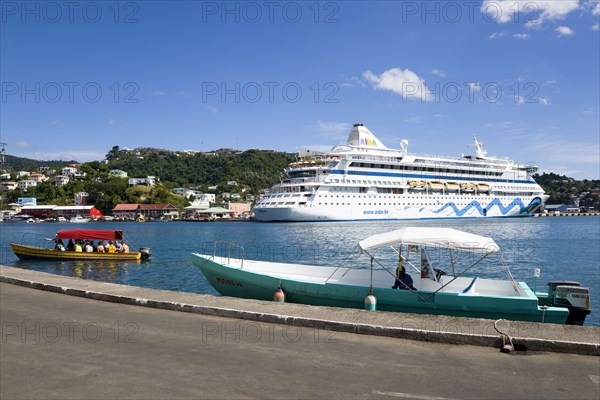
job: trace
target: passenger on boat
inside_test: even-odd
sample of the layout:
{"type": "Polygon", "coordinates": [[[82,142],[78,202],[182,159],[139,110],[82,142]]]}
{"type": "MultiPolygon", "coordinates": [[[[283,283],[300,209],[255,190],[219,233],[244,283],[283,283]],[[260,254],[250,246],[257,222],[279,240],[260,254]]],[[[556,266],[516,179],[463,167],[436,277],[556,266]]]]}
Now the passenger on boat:
{"type": "Polygon", "coordinates": [[[117,241],[115,241],[116,252],[121,252],[122,245],[121,242],[117,241]]]}
{"type": "Polygon", "coordinates": [[[81,242],[78,240],[76,240],[75,245],[74,251],[77,252],[82,252],[83,250],[81,242]]]}
{"type": "Polygon", "coordinates": [[[109,253],[114,253],[116,252],[116,248],[113,242],[114,241],[110,241],[108,247],[107,245],[106,252],[109,253]]]}
{"type": "Polygon", "coordinates": [[[403,260],[400,258],[398,262],[398,266],[396,272],[396,277],[393,289],[404,289],[417,290],[413,286],[413,280],[411,276],[405,272],[405,268],[403,264],[403,260]]]}
{"type": "Polygon", "coordinates": [[[56,239],[55,251],[56,250],[61,251],[65,251],[65,247],[61,239],[56,239]]]}
{"type": "Polygon", "coordinates": [[[125,253],[129,253],[130,250],[128,244],[124,241],[123,240],[120,252],[125,253]]]}
{"type": "Polygon", "coordinates": [[[68,244],[67,242],[66,250],[69,251],[75,251],[75,244],[72,239],[69,239],[68,244]]]}
{"type": "Polygon", "coordinates": [[[86,239],[85,249],[84,247],[85,252],[93,252],[93,247],[91,241],[87,240],[86,239]]]}
{"type": "Polygon", "coordinates": [[[106,252],[105,251],[105,248],[102,241],[98,241],[98,243],[96,247],[96,251],[102,253],[106,252]]]}

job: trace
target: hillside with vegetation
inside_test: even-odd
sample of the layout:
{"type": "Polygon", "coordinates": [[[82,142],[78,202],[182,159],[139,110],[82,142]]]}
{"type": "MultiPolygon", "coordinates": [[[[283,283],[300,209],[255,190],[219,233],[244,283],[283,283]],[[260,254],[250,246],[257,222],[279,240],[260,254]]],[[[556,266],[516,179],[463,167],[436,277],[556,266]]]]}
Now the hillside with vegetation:
{"type": "Polygon", "coordinates": [[[252,149],[242,152],[227,150],[206,153],[176,152],[166,150],[149,148],[141,148],[133,150],[121,150],[116,146],[107,155],[110,169],[119,169],[127,172],[130,177],[144,177],[148,175],[159,177],[162,183],[167,182],[176,186],[202,186],[223,185],[230,181],[235,181],[239,184],[250,188],[252,192],[269,187],[278,180],[281,172],[294,159],[294,155],[286,153],[252,149]]]}
{"type": "MultiPolygon", "coordinates": [[[[108,153],[104,162],[94,161],[81,164],[78,169],[86,176],[73,179],[64,186],[56,187],[52,178],[24,192],[19,189],[2,193],[8,203],[13,202],[20,197],[36,197],[39,204],[71,205],[76,192],[87,192],[89,196],[87,201],[104,212],[111,210],[117,203],[170,203],[181,209],[190,203],[189,199],[173,193],[172,189],[178,187],[192,188],[208,193],[218,194],[222,192],[256,194],[279,180],[281,172],[295,158],[293,154],[252,149],[242,152],[223,150],[209,153],[177,152],[153,148],[121,149],[116,145],[108,153]],[[117,169],[124,171],[132,178],[143,178],[154,175],[159,181],[152,187],[141,185],[129,187],[128,179],[111,177],[108,171],[117,169]],[[236,186],[228,185],[228,181],[236,181],[236,186]]],[[[14,173],[21,170],[34,172],[38,167],[47,166],[58,175],[61,168],[74,162],[47,162],[23,159],[8,156],[4,168],[11,173],[13,181],[18,181],[14,173]]]]}
{"type": "Polygon", "coordinates": [[[36,171],[40,167],[48,166],[49,167],[63,167],[69,164],[76,163],[78,161],[63,161],[55,160],[49,161],[37,160],[13,156],[9,155],[5,155],[5,162],[2,168],[6,169],[10,171],[36,171]]]}
{"type": "Polygon", "coordinates": [[[577,198],[580,206],[592,208],[597,210],[600,209],[600,180],[578,180],[566,176],[553,173],[544,173],[540,175],[533,175],[536,181],[550,197],[546,204],[574,204],[577,198]]]}

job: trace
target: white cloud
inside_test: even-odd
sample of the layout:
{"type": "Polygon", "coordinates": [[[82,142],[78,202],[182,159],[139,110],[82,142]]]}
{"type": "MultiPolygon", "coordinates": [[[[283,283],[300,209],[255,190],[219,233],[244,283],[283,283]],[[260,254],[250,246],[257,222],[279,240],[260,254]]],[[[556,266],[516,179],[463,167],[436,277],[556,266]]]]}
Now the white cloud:
{"type": "Polygon", "coordinates": [[[532,14],[538,15],[539,24],[545,21],[564,19],[569,13],[579,9],[579,0],[538,0],[534,1],[528,0],[484,0],[481,7],[481,12],[484,14],[487,21],[500,23],[517,22],[532,22],[532,14]]]}
{"type": "Polygon", "coordinates": [[[433,99],[433,96],[426,86],[424,79],[420,77],[415,73],[408,69],[403,70],[399,68],[393,68],[383,72],[379,77],[370,71],[364,72],[363,77],[372,84],[375,89],[382,90],[388,90],[400,95],[406,99],[419,99],[422,101],[428,101],[433,99]]]}
{"type": "Polygon", "coordinates": [[[553,85],[557,83],[557,81],[555,80],[550,80],[543,83],[544,86],[553,85]]]}
{"type": "Polygon", "coordinates": [[[550,100],[546,97],[540,97],[538,100],[540,104],[546,106],[550,105],[550,100]]]}
{"type": "Polygon", "coordinates": [[[545,137],[543,140],[537,140],[531,147],[535,153],[543,154],[544,157],[556,163],[575,164],[600,164],[600,146],[593,143],[583,143],[570,141],[562,139],[545,137]],[[575,158],[573,155],[577,155],[575,158]]]}
{"type": "Polygon", "coordinates": [[[513,34],[513,37],[517,39],[524,40],[528,39],[532,36],[529,34],[523,33],[519,33],[517,34],[513,34]]]}
{"type": "Polygon", "coordinates": [[[348,77],[341,75],[342,79],[346,80],[339,86],[344,87],[348,87],[350,88],[359,87],[363,88],[367,86],[366,85],[364,81],[357,77],[356,76],[348,77]]]}
{"type": "Polygon", "coordinates": [[[551,104],[549,98],[545,97],[541,97],[536,100],[537,99],[530,99],[526,101],[525,97],[517,95],[516,97],[515,95],[515,103],[518,105],[522,105],[526,103],[529,104],[533,104],[537,103],[542,105],[547,106],[551,104]]]}
{"type": "Polygon", "coordinates": [[[216,113],[220,110],[216,107],[212,106],[208,104],[203,103],[199,105],[205,109],[212,113],[216,113]]]}
{"type": "Polygon", "coordinates": [[[111,119],[110,117],[107,121],[107,124],[111,126],[116,124],[116,120],[115,119],[111,117],[111,119]]]}
{"type": "Polygon", "coordinates": [[[149,94],[152,96],[163,96],[167,95],[167,93],[162,91],[154,91],[149,94]]]}
{"type": "Polygon", "coordinates": [[[571,36],[575,34],[575,32],[570,28],[566,26],[560,26],[555,29],[555,30],[559,35],[558,34],[559,37],[566,36],[571,36]]]}
{"type": "Polygon", "coordinates": [[[28,142],[23,140],[19,140],[14,143],[14,145],[16,148],[25,149],[32,148],[32,145],[28,142]]]}
{"type": "Polygon", "coordinates": [[[417,116],[410,116],[404,119],[404,122],[413,123],[422,123],[423,121],[423,117],[419,115],[415,115],[417,116]]]}
{"type": "Polygon", "coordinates": [[[599,31],[600,29],[600,24],[596,24],[592,26],[592,30],[597,31],[599,31]]]}
{"type": "Polygon", "coordinates": [[[488,39],[494,40],[495,39],[500,39],[505,36],[506,36],[507,32],[505,31],[501,31],[499,32],[495,32],[488,36],[488,39]]]}
{"type": "MultiPolygon", "coordinates": [[[[600,2],[595,5],[595,6],[592,10],[592,14],[595,15],[600,15],[600,2]]],[[[592,3],[590,0],[589,4],[592,5],[592,3]]]]}
{"type": "Polygon", "coordinates": [[[347,134],[351,130],[352,126],[351,124],[345,122],[327,121],[323,121],[317,120],[317,129],[322,133],[330,135],[337,137],[340,135],[347,134]]]}
{"type": "Polygon", "coordinates": [[[435,69],[431,71],[432,74],[441,77],[446,77],[447,73],[442,70],[438,69],[435,69]]]}
{"type": "Polygon", "coordinates": [[[583,114],[588,115],[592,115],[594,112],[594,108],[592,107],[583,111],[582,112],[583,114]]]}
{"type": "Polygon", "coordinates": [[[447,118],[448,116],[448,114],[434,114],[434,117],[437,118],[447,118]]]}

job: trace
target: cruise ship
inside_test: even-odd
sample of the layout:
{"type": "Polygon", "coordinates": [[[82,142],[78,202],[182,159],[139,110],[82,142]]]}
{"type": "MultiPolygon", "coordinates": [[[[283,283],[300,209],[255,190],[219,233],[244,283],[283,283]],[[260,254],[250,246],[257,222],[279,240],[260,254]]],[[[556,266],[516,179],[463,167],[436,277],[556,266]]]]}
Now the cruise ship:
{"type": "Polygon", "coordinates": [[[520,217],[529,216],[549,198],[531,176],[537,170],[537,166],[529,164],[523,165],[508,159],[488,157],[483,144],[474,137],[475,154],[458,157],[413,154],[408,151],[408,140],[401,140],[401,150],[388,148],[362,124],[354,124],[346,144],[335,146],[329,152],[319,153],[300,152],[298,160],[286,166],[280,181],[254,205],[254,213],[258,221],[331,221],[460,218],[520,217]]]}

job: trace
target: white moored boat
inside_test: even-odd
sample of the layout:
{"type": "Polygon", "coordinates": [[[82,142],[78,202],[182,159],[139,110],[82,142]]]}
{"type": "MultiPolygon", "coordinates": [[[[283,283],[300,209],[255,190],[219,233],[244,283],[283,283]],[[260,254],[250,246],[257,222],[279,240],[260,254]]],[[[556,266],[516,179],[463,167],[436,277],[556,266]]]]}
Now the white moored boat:
{"type": "Polygon", "coordinates": [[[529,216],[549,198],[531,176],[537,171],[537,166],[520,164],[511,160],[488,157],[482,143],[475,138],[475,156],[451,157],[414,154],[408,152],[408,142],[402,139],[400,151],[388,148],[362,124],[355,124],[351,131],[346,144],[336,146],[326,153],[307,153],[286,168],[282,180],[255,204],[254,211],[257,221],[310,221],[408,219],[498,217],[529,216]]]}

